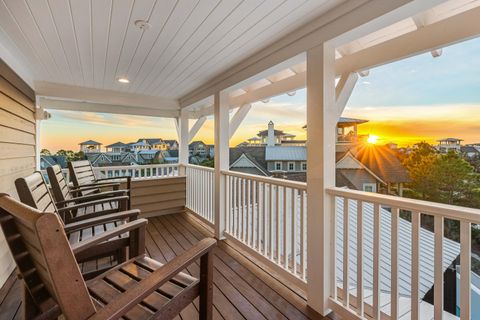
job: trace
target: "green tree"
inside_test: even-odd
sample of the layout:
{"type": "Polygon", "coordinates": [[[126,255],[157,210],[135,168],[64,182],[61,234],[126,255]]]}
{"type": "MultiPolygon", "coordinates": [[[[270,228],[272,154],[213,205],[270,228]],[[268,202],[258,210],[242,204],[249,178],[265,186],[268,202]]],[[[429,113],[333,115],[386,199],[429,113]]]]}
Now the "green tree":
{"type": "Polygon", "coordinates": [[[68,150],[60,149],[62,150],[58,150],[56,154],[58,156],[65,156],[68,162],[69,161],[75,161],[75,153],[73,151],[69,150],[68,150]]]}
{"type": "Polygon", "coordinates": [[[51,155],[51,152],[47,149],[43,149],[40,151],[40,155],[49,156],[51,155]]]}

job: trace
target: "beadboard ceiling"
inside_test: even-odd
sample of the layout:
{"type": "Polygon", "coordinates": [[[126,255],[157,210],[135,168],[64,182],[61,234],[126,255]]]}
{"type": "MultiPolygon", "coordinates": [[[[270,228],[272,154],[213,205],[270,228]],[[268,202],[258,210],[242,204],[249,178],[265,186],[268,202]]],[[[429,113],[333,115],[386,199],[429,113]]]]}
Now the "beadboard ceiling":
{"type": "Polygon", "coordinates": [[[31,74],[34,82],[49,82],[72,86],[85,87],[177,99],[203,84],[260,49],[269,45],[300,26],[340,4],[342,0],[116,0],[0,0],[0,42],[31,74]],[[139,19],[148,20],[151,26],[148,30],[141,30],[133,23],[139,19]],[[116,81],[118,77],[127,77],[131,84],[121,84],[116,81]]]}

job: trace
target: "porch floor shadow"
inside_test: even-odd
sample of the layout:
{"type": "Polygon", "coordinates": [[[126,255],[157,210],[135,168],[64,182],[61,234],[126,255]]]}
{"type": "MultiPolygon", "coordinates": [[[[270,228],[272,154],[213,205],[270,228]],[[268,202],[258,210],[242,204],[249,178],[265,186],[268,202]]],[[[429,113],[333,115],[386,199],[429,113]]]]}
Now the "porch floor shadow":
{"type": "MultiPolygon", "coordinates": [[[[267,271],[262,269],[233,247],[226,241],[222,241],[214,251],[214,258],[213,319],[326,319],[308,307],[304,297],[275,278],[267,271]]],[[[167,262],[191,247],[205,237],[212,236],[212,231],[189,213],[182,213],[150,218],[147,228],[146,239],[146,248],[149,256],[163,263],[167,262]]],[[[15,319],[23,319],[21,303],[21,296],[22,290],[21,283],[12,275],[0,292],[0,319],[4,320],[15,319]]],[[[180,320],[198,319],[198,299],[185,308],[175,319],[180,320]]],[[[199,261],[184,271],[194,276],[198,276],[199,270],[199,261]]]]}

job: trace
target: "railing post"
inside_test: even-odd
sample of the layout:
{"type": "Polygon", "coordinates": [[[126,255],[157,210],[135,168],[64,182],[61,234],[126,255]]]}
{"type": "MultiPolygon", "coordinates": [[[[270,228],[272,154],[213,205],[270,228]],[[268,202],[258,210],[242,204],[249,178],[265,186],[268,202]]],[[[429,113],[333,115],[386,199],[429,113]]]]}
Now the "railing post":
{"type": "Polygon", "coordinates": [[[187,111],[182,109],[180,112],[180,116],[177,120],[179,139],[179,176],[185,175],[185,167],[189,162],[189,122],[188,115],[187,111]]]}
{"type": "Polygon", "coordinates": [[[215,142],[214,156],[215,170],[214,189],[215,187],[214,200],[214,211],[215,237],[218,239],[224,239],[226,206],[225,196],[226,188],[225,177],[220,171],[229,169],[229,106],[227,105],[228,95],[223,92],[217,92],[214,96],[214,120],[215,142]]]}
{"type": "Polygon", "coordinates": [[[335,109],[335,71],[334,66],[335,58],[334,47],[327,42],[322,45],[307,51],[307,168],[307,297],[309,306],[325,316],[329,311],[329,297],[336,283],[332,276],[332,258],[334,251],[332,247],[332,231],[335,206],[334,198],[326,193],[326,188],[335,186],[335,129],[337,120],[337,113],[335,109]]]}

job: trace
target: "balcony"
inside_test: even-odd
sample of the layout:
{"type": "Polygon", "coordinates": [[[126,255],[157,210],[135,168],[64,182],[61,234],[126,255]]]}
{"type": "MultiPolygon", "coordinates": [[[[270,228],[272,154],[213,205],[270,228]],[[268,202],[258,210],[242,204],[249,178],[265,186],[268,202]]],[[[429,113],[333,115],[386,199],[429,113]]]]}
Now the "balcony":
{"type": "MultiPolygon", "coordinates": [[[[215,255],[215,318],[302,318],[319,319],[331,315],[351,319],[454,318],[469,319],[478,314],[477,275],[471,270],[472,250],[471,229],[480,223],[479,210],[335,188],[335,149],[338,123],[358,78],[368,76],[370,69],[422,53],[440,56],[441,48],[479,36],[480,2],[467,0],[252,1],[203,1],[125,1],[50,1],[44,6],[39,1],[0,1],[0,192],[16,196],[14,181],[39,169],[41,122],[49,120],[48,110],[59,110],[170,118],[174,122],[178,138],[178,164],[104,167],[95,168],[97,176],[132,177],[131,203],[148,219],[147,254],[167,262],[205,236],[214,236],[220,243],[215,255]],[[229,171],[229,142],[254,104],[283,94],[294,95],[297,90],[307,88],[305,101],[308,143],[306,173],[308,184],[229,171]],[[189,145],[209,117],[214,119],[215,169],[189,165],[189,145]],[[445,238],[443,230],[445,221],[454,220],[460,227],[460,242],[445,238]],[[432,231],[421,227],[426,216],[434,222],[432,231]]],[[[0,236],[0,319],[21,318],[21,283],[12,276],[15,266],[4,236],[0,236]]],[[[196,302],[179,315],[182,320],[196,316],[196,302]]],[[[353,141],[348,137],[337,142],[345,147],[353,141]]],[[[95,152],[100,144],[86,140],[95,152]]],[[[186,272],[197,274],[197,264],[186,272]]],[[[63,133],[50,139],[65,138],[63,133]]],[[[141,143],[136,150],[148,147],[141,143]]]]}

